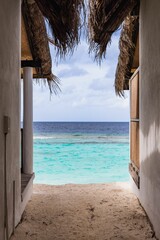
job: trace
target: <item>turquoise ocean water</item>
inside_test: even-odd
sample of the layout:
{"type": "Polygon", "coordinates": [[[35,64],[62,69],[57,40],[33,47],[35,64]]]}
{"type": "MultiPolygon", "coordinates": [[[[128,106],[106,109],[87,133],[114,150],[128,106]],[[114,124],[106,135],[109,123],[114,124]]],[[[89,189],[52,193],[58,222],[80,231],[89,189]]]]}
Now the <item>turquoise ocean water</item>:
{"type": "Polygon", "coordinates": [[[129,123],[111,123],[107,122],[103,123],[89,123],[45,122],[36,122],[34,125],[34,170],[36,175],[34,183],[53,184],[58,185],[56,184],[78,183],[82,184],[89,183],[102,183],[106,182],[127,181],[129,180],[128,166],[129,160],[129,123]]]}

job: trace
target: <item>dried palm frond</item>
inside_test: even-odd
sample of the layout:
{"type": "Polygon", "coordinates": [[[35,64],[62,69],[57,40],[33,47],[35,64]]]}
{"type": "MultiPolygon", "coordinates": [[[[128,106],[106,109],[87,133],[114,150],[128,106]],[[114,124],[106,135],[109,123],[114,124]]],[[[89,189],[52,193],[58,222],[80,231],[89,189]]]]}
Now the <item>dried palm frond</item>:
{"type": "Polygon", "coordinates": [[[44,86],[48,85],[50,92],[51,96],[53,93],[57,95],[57,93],[58,95],[60,91],[61,93],[60,84],[60,80],[56,77],[58,76],[56,76],[52,74],[52,75],[49,76],[50,80],[47,78],[42,78],[42,76],[40,76],[36,75],[35,79],[36,83],[38,83],[40,85],[44,86]]]}
{"type": "Polygon", "coordinates": [[[118,29],[126,17],[137,3],[137,0],[116,0],[118,1],[112,0],[89,0],[89,36],[90,48],[90,52],[93,51],[95,52],[95,59],[96,59],[100,61],[103,57],[105,57],[107,45],[111,41],[111,37],[113,33],[114,32],[118,29]]]}
{"type": "Polygon", "coordinates": [[[35,1],[31,1],[23,0],[22,5],[22,14],[24,21],[26,29],[26,31],[30,48],[33,58],[33,60],[41,62],[41,66],[40,68],[36,68],[36,73],[35,78],[40,78],[47,79],[47,80],[51,94],[53,92],[57,93],[58,90],[60,90],[59,85],[59,80],[52,72],[52,64],[50,52],[48,39],[44,18],[35,1]]]}
{"type": "Polygon", "coordinates": [[[120,54],[118,59],[118,63],[116,71],[115,82],[115,90],[117,95],[124,97],[124,90],[129,87],[126,85],[129,85],[129,80],[131,76],[131,69],[134,55],[136,44],[139,28],[139,17],[137,16],[129,16],[125,19],[121,35],[119,45],[120,50],[120,54]]]}
{"type": "Polygon", "coordinates": [[[47,19],[50,27],[52,36],[52,40],[57,48],[57,52],[61,57],[66,55],[66,54],[70,52],[72,53],[76,45],[79,43],[80,39],[80,31],[83,24],[82,10],[85,15],[85,10],[84,0],[35,0],[44,17],[47,19]]]}

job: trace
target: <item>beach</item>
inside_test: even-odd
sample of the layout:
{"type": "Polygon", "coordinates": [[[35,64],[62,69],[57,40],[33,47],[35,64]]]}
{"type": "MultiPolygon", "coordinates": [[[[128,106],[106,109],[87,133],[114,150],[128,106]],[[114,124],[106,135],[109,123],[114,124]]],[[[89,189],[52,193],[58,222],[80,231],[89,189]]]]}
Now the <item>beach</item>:
{"type": "Polygon", "coordinates": [[[154,235],[147,217],[134,194],[130,191],[129,183],[109,183],[107,184],[71,184],[55,186],[51,185],[34,185],[34,192],[31,200],[28,204],[25,211],[21,222],[15,230],[15,234],[10,240],[30,240],[28,239],[37,240],[86,240],[112,240],[116,239],[135,240],[155,239],[154,235]]]}

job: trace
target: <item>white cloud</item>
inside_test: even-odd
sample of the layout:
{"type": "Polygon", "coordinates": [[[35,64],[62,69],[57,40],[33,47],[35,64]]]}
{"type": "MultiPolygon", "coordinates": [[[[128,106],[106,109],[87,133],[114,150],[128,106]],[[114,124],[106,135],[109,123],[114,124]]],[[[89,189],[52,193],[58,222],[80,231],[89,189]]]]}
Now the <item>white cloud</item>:
{"type": "Polygon", "coordinates": [[[87,105],[87,101],[85,97],[82,98],[78,101],[74,101],[72,105],[74,107],[87,105]]]}
{"type": "MultiPolygon", "coordinates": [[[[118,59],[118,54],[119,52],[118,47],[119,33],[116,33],[112,39],[112,43],[107,52],[106,59],[102,62],[101,66],[97,65],[88,54],[88,45],[83,41],[73,56],[62,61],[57,65],[52,66],[54,74],[61,78],[61,86],[62,92],[57,96],[53,95],[51,99],[49,91],[47,87],[34,86],[34,120],[38,121],[128,121],[129,117],[129,106],[128,96],[124,99],[120,99],[115,95],[114,86],[114,79],[116,67],[118,59]]],[[[51,48],[52,58],[55,51],[51,48]]]]}

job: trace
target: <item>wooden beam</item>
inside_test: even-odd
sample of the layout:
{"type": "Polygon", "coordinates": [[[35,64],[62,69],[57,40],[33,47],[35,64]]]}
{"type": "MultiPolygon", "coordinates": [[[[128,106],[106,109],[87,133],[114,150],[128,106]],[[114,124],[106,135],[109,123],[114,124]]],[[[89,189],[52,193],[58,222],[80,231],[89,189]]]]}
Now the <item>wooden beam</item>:
{"type": "Polygon", "coordinates": [[[21,68],[28,67],[37,68],[41,68],[41,61],[39,60],[40,61],[30,60],[22,60],[21,63],[21,68]]]}

